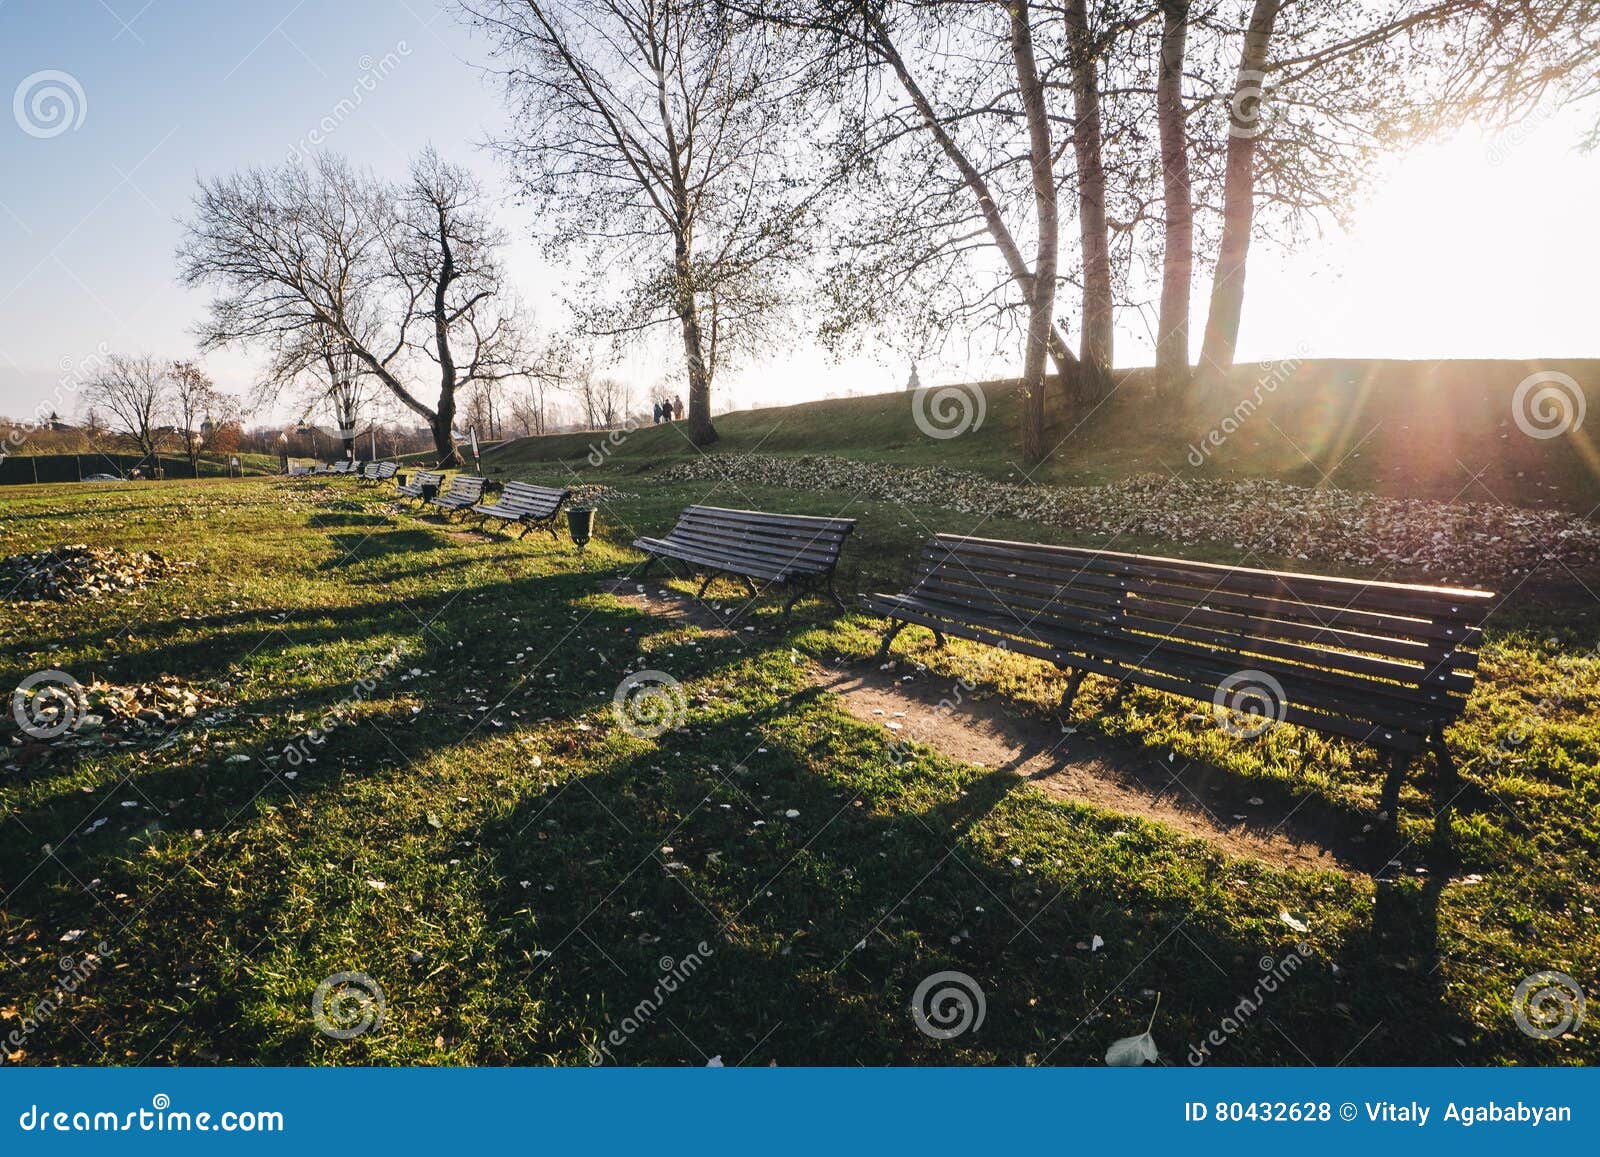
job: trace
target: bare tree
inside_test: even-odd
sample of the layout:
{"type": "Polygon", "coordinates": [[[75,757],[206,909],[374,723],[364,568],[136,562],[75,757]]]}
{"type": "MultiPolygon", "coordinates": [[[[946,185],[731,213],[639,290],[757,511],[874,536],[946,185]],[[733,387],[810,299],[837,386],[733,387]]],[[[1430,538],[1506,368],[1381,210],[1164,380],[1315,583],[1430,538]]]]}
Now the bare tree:
{"type": "Polygon", "coordinates": [[[193,361],[174,361],[167,370],[168,383],[167,394],[175,427],[191,469],[197,473],[199,453],[205,439],[203,425],[208,419],[216,423],[224,418],[222,397],[211,378],[193,361]]]}
{"type": "Polygon", "coordinates": [[[497,255],[504,238],[489,225],[478,188],[468,174],[426,150],[414,164],[409,182],[397,189],[353,169],[341,158],[321,154],[312,166],[248,171],[201,183],[178,255],[183,282],[217,289],[208,318],[198,327],[203,349],[235,343],[264,344],[274,353],[273,378],[283,381],[327,358],[348,356],[404,406],[428,422],[440,464],[456,463],[452,431],[456,394],[474,382],[493,381],[521,372],[522,323],[515,303],[503,286],[497,255]],[[412,374],[431,365],[438,378],[438,399],[429,407],[407,383],[412,374]]]}
{"type": "Polygon", "coordinates": [[[815,191],[801,156],[803,137],[789,130],[804,113],[804,94],[781,84],[786,68],[766,38],[711,0],[481,0],[466,7],[496,41],[517,132],[500,146],[527,193],[552,210],[545,224],[558,250],[582,249],[598,274],[587,281],[578,315],[587,334],[613,337],[644,335],[667,323],[678,328],[688,379],[690,435],[697,445],[715,441],[711,397],[716,372],[737,350],[754,348],[772,336],[771,323],[792,298],[785,284],[804,257],[807,224],[815,191]],[[636,271],[615,293],[618,268],[636,271]]]}
{"type": "Polygon", "coordinates": [[[163,438],[162,420],[169,408],[172,386],[169,363],[150,354],[131,356],[113,354],[107,357],[104,364],[85,384],[84,397],[90,408],[90,420],[103,420],[110,431],[129,439],[146,458],[156,456],[163,438]]]}

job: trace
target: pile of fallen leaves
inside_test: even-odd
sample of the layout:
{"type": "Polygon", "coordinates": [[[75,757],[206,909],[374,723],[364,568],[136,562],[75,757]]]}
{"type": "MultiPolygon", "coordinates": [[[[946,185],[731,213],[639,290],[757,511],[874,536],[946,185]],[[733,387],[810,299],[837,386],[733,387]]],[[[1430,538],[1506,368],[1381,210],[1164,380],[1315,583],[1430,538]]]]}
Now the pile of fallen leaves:
{"type": "Polygon", "coordinates": [[[168,573],[174,566],[154,551],[125,552],[110,548],[96,548],[81,544],[69,544],[48,550],[15,555],[0,560],[0,592],[11,599],[68,601],[83,598],[95,598],[111,592],[139,588],[168,573]]]}
{"type": "Polygon", "coordinates": [[[713,455],[670,466],[657,475],[664,480],[717,479],[732,483],[805,490],[834,489],[863,497],[1043,523],[1104,537],[1106,547],[1116,549],[1123,538],[1151,537],[1178,543],[1224,543],[1244,553],[1244,558],[1318,560],[1403,575],[1423,575],[1436,582],[1478,580],[1500,581],[1541,567],[1578,569],[1600,565],[1600,523],[1558,511],[1526,509],[1491,503],[1459,503],[1395,498],[1332,488],[1309,488],[1269,479],[1227,481],[1144,474],[1097,487],[1059,487],[1008,483],[967,472],[931,467],[909,467],[822,456],[713,455]]]}
{"type": "Polygon", "coordinates": [[[571,487],[571,496],[569,501],[572,506],[583,507],[600,506],[600,505],[634,497],[636,496],[602,484],[578,484],[571,487]]]}
{"type": "MultiPolygon", "coordinates": [[[[174,732],[180,725],[193,722],[209,726],[232,716],[232,710],[222,710],[228,688],[225,684],[214,689],[193,685],[172,676],[157,681],[123,685],[97,681],[84,685],[56,680],[52,686],[56,712],[39,720],[52,730],[59,719],[67,725],[59,733],[41,737],[24,732],[12,711],[0,719],[0,735],[5,735],[5,746],[0,747],[0,763],[24,762],[52,749],[133,745],[174,732]]],[[[23,718],[29,717],[24,705],[23,718]]]]}

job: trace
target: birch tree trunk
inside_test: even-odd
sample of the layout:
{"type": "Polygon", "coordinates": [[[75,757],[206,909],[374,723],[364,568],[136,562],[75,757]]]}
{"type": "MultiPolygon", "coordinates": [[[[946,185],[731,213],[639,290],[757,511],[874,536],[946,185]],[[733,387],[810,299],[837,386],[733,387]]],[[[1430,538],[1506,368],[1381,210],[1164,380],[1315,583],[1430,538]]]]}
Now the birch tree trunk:
{"type": "Polygon", "coordinates": [[[1164,217],[1163,279],[1157,337],[1156,364],[1162,380],[1168,383],[1186,378],[1189,370],[1189,332],[1194,252],[1194,214],[1186,122],[1182,91],[1190,0],[1161,0],[1164,20],[1157,80],[1157,107],[1163,175],[1164,217]]]}
{"type": "Polygon", "coordinates": [[[1084,273],[1080,357],[1086,371],[1103,376],[1111,368],[1113,355],[1113,306],[1106,210],[1106,181],[1103,160],[1103,135],[1097,67],[1097,53],[1090,34],[1086,0],[1067,0],[1065,16],[1074,110],[1073,144],[1078,176],[1078,213],[1084,273]]]}
{"type": "Polygon", "coordinates": [[[1027,283],[1029,319],[1022,384],[1024,396],[1021,449],[1024,461],[1031,465],[1044,459],[1045,401],[1044,374],[1051,349],[1058,260],[1058,207],[1049,123],[1031,35],[1031,11],[1027,0],[1010,0],[1011,41],[1020,95],[1029,128],[1031,180],[1039,233],[1033,275],[1027,283]]]}
{"type": "Polygon", "coordinates": [[[1232,367],[1236,350],[1243,303],[1246,267],[1253,223],[1254,165],[1257,139],[1264,125],[1262,102],[1264,75],[1272,33],[1284,0],[1255,0],[1245,37],[1229,113],[1229,131],[1224,182],[1223,227],[1212,288],[1201,359],[1203,375],[1219,376],[1232,367]]]}

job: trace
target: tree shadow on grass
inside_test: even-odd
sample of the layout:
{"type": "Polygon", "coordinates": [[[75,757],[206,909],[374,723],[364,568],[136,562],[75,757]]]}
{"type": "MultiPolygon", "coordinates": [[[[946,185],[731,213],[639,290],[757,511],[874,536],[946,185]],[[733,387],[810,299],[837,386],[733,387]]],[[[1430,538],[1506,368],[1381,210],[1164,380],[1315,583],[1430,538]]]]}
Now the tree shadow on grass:
{"type": "MultiPolygon", "coordinates": [[[[1325,904],[1323,880],[1287,881],[1189,845],[1181,856],[1164,834],[1125,830],[1119,818],[1047,801],[1005,772],[979,772],[920,755],[909,778],[889,774],[880,736],[802,693],[761,721],[741,717],[668,735],[614,766],[531,793],[480,834],[503,879],[530,883],[483,896],[510,929],[505,949],[526,971],[506,1005],[556,1010],[482,1058],[494,1063],[554,1056],[567,1063],[700,1063],[717,1054],[727,1063],[1099,1063],[1110,1041],[1142,1031],[1159,991],[1164,997],[1155,1032],[1170,1060],[1182,1063],[1181,1042],[1201,1040],[1249,991],[1263,957],[1295,953],[1296,934],[1276,918],[1280,907],[1325,904]],[[924,979],[952,970],[969,976],[985,994],[985,1024],[960,1038],[940,1041],[918,1030],[910,1013],[911,998],[924,979]],[[664,1000],[656,986],[691,951],[705,960],[664,1000]],[[1248,880],[1263,894],[1243,904],[1231,889],[1248,880]],[[832,731],[826,745],[805,739],[832,731]]],[[[1398,996],[1382,971],[1358,978],[1358,992],[1341,994],[1326,951],[1312,948],[1293,982],[1267,1001],[1272,1019],[1236,1031],[1226,1063],[1330,1063],[1360,1043],[1373,1008],[1398,996]],[[1342,994],[1355,1011],[1344,1020],[1327,1015],[1342,994]]],[[[1409,1042],[1398,1041],[1382,1060],[1418,1060],[1409,1042]]],[[[1359,889],[1338,885],[1343,902],[1359,903],[1359,889]]],[[[1352,926],[1347,941],[1361,943],[1368,933],[1352,926]]],[[[1433,1027],[1450,1018],[1434,1007],[1433,1027]]]]}
{"type": "MultiPolygon", "coordinates": [[[[592,599],[593,574],[539,580],[534,608],[525,580],[429,595],[413,613],[436,610],[462,629],[442,638],[420,631],[422,649],[406,661],[431,675],[406,687],[428,703],[420,721],[387,726],[381,743],[362,726],[336,729],[292,785],[250,764],[220,791],[216,758],[139,773],[139,788],[159,800],[205,798],[168,827],[222,827],[215,856],[228,856],[228,813],[239,810],[253,830],[289,803],[341,825],[383,829],[384,817],[347,814],[338,802],[354,782],[399,781],[431,756],[491,733],[495,719],[574,719],[607,704],[623,670],[646,651],[698,697],[690,727],[612,750],[613,731],[570,729],[549,754],[550,772],[515,776],[470,840],[488,858],[478,902],[491,919],[493,958],[386,975],[394,1006],[474,1007],[456,1031],[475,1034],[486,1017],[504,1033],[473,1040],[466,1058],[482,1063],[701,1063],[718,1054],[728,1063],[1098,1063],[1111,1040],[1140,1032],[1162,993],[1155,1034],[1170,1062],[1231,1014],[1258,979],[1263,955],[1282,960],[1298,939],[1279,911],[1304,914],[1316,939],[1301,969],[1208,1058],[1218,1063],[1334,1063],[1355,1050],[1368,1062],[1432,1061],[1460,1022],[1427,974],[1391,967],[1400,956],[1436,952],[1437,926],[1380,894],[1372,928],[1362,926],[1367,900],[1350,881],[1286,878],[1117,817],[1043,799],[1005,772],[982,772],[921,752],[907,768],[889,760],[881,733],[838,713],[819,689],[806,688],[748,711],[715,684],[729,675],[758,688],[789,652],[785,635],[691,647],[675,634],[685,626],[592,599]],[[924,979],[952,970],[969,976],[984,992],[985,1022],[947,1041],[918,1030],[909,1008],[924,979]],[[1419,1011],[1421,1032],[1389,1033],[1380,1026],[1401,1007],[1419,1011]],[[656,988],[694,957],[693,975],[661,998],[656,988]],[[522,630],[482,610],[508,606],[523,613],[522,630]],[[484,690],[512,695],[482,712],[484,690]],[[512,661],[532,649],[537,667],[512,661]]],[[[105,1028],[144,1051],[167,1046],[173,1059],[305,1060],[382,1058],[380,1039],[333,1056],[306,1025],[290,1036],[256,1018],[261,977],[220,972],[210,953],[328,951],[289,896],[295,843],[252,840],[248,893],[216,892],[206,859],[134,876],[158,900],[127,949],[140,974],[105,978],[104,1007],[136,1005],[163,991],[192,994],[179,1044],[160,1045],[162,1025],[130,1031],[107,1010],[105,1028]]],[[[114,888],[150,833],[118,830],[94,848],[64,847],[35,894],[5,915],[35,927],[86,926],[84,883],[102,873],[114,888]]],[[[292,647],[404,626],[410,617],[393,607],[367,618],[278,624],[292,647]]],[[[311,715],[348,689],[331,683],[240,705],[248,715],[296,707],[311,715]]],[[[69,785],[22,818],[41,828],[79,799],[69,785]]],[[[95,1059],[66,1033],[40,1040],[40,1053],[95,1059]]],[[[442,862],[460,851],[442,839],[426,853],[442,862]]],[[[373,835],[378,861],[399,851],[373,835]]]]}

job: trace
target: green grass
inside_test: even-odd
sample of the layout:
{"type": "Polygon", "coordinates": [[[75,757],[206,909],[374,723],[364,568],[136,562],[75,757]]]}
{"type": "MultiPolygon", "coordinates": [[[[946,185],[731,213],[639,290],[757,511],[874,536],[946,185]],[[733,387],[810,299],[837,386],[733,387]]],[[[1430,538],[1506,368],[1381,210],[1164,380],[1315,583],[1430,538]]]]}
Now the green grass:
{"type": "MultiPolygon", "coordinates": [[[[253,481],[8,489],[0,513],[0,554],[76,541],[151,550],[194,564],[160,585],[80,604],[5,604],[0,619],[0,686],[49,667],[122,684],[175,676],[223,696],[225,714],[134,741],[0,768],[0,1043],[55,989],[62,958],[105,940],[109,959],[21,1044],[22,1063],[583,1064],[604,1044],[606,1063],[1099,1063],[1107,1046],[1150,1022],[1166,1061],[1177,1064],[1257,985],[1262,961],[1308,947],[1304,965],[1213,1053],[1212,1063],[1571,1063],[1597,1060],[1595,1025],[1549,1042],[1522,1035],[1511,1018],[1512,990],[1525,975],[1557,968],[1596,990],[1600,763],[1600,676],[1587,597],[1568,580],[1538,584],[1490,632],[1478,694],[1451,736],[1466,790],[1436,818],[1435,777],[1414,769],[1400,798],[1398,870],[1371,877],[1283,872],[1140,819],[1060,802],[1017,778],[919,750],[897,763],[881,729],[858,722],[813,683],[816,663],[874,668],[875,622],[812,612],[785,629],[769,602],[731,636],[643,613],[598,588],[639,561],[626,544],[636,531],[660,532],[692,500],[835,514],[831,495],[655,485],[625,462],[585,474],[632,493],[601,510],[601,537],[580,561],[567,542],[470,539],[387,505],[382,493],[345,481],[253,481]],[[919,982],[943,969],[969,973],[987,995],[983,1027],[945,1042],[917,1031],[908,1008],[919,982]],[[388,1000],[383,1026],[347,1043],[320,1034],[309,1010],[317,983],[336,972],[369,973],[388,1000]],[[626,671],[668,671],[686,692],[684,726],[643,740],[618,727],[611,698],[626,671]],[[696,970],[631,1032],[623,1027],[668,970],[697,954],[696,970]],[[1488,757],[1531,716],[1539,722],[1498,761],[1488,757]],[[359,680],[397,656],[367,691],[359,680]]],[[[1213,771],[1278,805],[1297,802],[1356,831],[1375,818],[1383,772],[1374,753],[1281,727],[1252,743],[1229,739],[1188,704],[1150,692],[1102,714],[1106,685],[1089,682],[1078,724],[1130,759],[1213,771]]],[[[1022,714],[1047,716],[1061,681],[1044,665],[906,631],[899,671],[940,687],[963,680],[1022,714]]],[[[849,590],[899,581],[927,525],[959,531],[977,521],[928,506],[861,503],[841,582],[849,590]]],[[[1065,531],[989,521],[985,534],[1070,541],[1065,531]]],[[[571,476],[551,460],[522,462],[517,473],[550,481],[571,476]]]]}
{"type": "MultiPolygon", "coordinates": [[[[1585,515],[1600,505],[1600,457],[1591,438],[1593,423],[1551,440],[1524,436],[1512,419],[1516,386],[1536,371],[1566,373],[1584,390],[1587,413],[1600,415],[1600,360],[1547,359],[1535,361],[1449,361],[1317,360],[1238,367],[1214,390],[1188,389],[1175,398],[1156,400],[1150,371],[1127,371],[1108,402],[1090,411],[1070,405],[1054,387],[1048,396],[1050,460],[1027,476],[1039,481],[1072,485],[1105,482],[1144,472],[1210,477],[1273,477],[1311,486],[1328,484],[1398,496],[1562,507],[1585,515]],[[1191,449],[1235,415],[1243,398],[1253,407],[1221,447],[1192,465],[1191,449]]],[[[1006,478],[1025,476],[1016,456],[1017,400],[1013,384],[986,385],[983,424],[957,438],[927,438],[912,420],[912,396],[893,393],[731,413],[718,417],[715,453],[828,454],[901,464],[940,465],[1006,478]]],[[[694,454],[681,423],[635,430],[617,444],[594,432],[516,440],[484,456],[485,469],[513,474],[561,465],[586,474],[592,452],[611,471],[640,473],[694,454]]]]}

